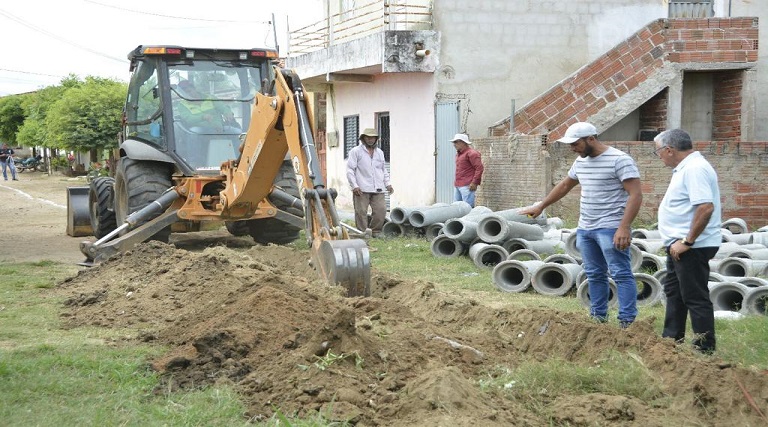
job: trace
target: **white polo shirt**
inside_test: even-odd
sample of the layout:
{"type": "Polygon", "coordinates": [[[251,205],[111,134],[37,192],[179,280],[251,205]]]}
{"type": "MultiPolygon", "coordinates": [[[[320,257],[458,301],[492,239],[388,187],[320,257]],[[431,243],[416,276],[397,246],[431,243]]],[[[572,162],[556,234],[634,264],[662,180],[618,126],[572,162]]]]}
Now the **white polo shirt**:
{"type": "Polygon", "coordinates": [[[668,246],[676,240],[685,238],[690,230],[697,205],[705,203],[714,203],[714,210],[708,223],[703,231],[696,239],[693,247],[719,247],[722,241],[721,230],[721,205],[717,174],[709,163],[699,152],[695,151],[683,159],[673,170],[671,181],[658,210],[658,228],[665,245],[668,246]]]}

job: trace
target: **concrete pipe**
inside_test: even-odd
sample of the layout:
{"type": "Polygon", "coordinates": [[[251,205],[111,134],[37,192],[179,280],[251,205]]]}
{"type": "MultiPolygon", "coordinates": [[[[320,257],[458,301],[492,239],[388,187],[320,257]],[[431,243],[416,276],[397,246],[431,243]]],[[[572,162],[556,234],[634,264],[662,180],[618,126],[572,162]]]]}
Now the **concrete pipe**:
{"type": "Polygon", "coordinates": [[[550,255],[542,260],[546,263],[571,264],[579,264],[574,258],[569,255],[563,253],[561,254],[554,254],[550,255]]]}
{"type": "Polygon", "coordinates": [[[725,221],[721,223],[721,228],[726,229],[734,234],[742,234],[748,232],[748,227],[744,219],[738,218],[733,218],[725,221]]]}
{"type": "Polygon", "coordinates": [[[768,247],[768,232],[764,231],[760,232],[757,232],[751,233],[751,239],[749,243],[752,244],[761,244],[767,247],[768,247]]]}
{"type": "Polygon", "coordinates": [[[763,226],[757,229],[756,232],[768,232],[768,225],[764,226],[763,226]]]}
{"type": "Polygon", "coordinates": [[[642,264],[643,258],[642,251],[638,247],[631,243],[629,247],[630,261],[630,265],[633,272],[639,270],[642,264]]]}
{"type": "Polygon", "coordinates": [[[420,209],[415,209],[409,216],[409,220],[410,224],[416,227],[425,227],[431,224],[447,221],[449,219],[462,217],[469,213],[473,208],[467,203],[463,201],[457,201],[448,206],[436,206],[420,209]]]}
{"type": "MultiPolygon", "coordinates": [[[[591,307],[589,292],[588,280],[584,280],[578,285],[576,294],[577,298],[584,307],[589,308],[591,307]]],[[[608,307],[615,308],[618,304],[618,296],[617,289],[615,283],[612,278],[609,278],[609,296],[608,307]]]]}
{"type": "Polygon", "coordinates": [[[747,313],[766,316],[768,313],[765,308],[768,304],[768,287],[759,287],[757,288],[749,288],[743,304],[746,309],[747,313]]]}
{"type": "Polygon", "coordinates": [[[734,280],[727,279],[722,275],[716,272],[711,270],[709,275],[708,282],[717,282],[732,281],[736,281],[734,280]]]}
{"type": "Polygon", "coordinates": [[[553,254],[563,250],[565,244],[560,240],[541,240],[531,241],[520,238],[513,238],[504,242],[503,246],[510,252],[521,249],[529,249],[541,255],[544,254],[553,254]]]}
{"type": "Polygon", "coordinates": [[[735,234],[731,233],[726,229],[722,229],[721,233],[723,242],[728,242],[735,243],[741,245],[749,244],[752,238],[751,233],[735,234]]]}
{"type": "Polygon", "coordinates": [[[710,271],[718,272],[719,271],[719,267],[724,258],[722,259],[717,259],[713,258],[708,261],[708,266],[709,264],[710,271]]]}
{"type": "Polygon", "coordinates": [[[403,207],[398,207],[391,209],[390,216],[390,221],[399,224],[409,224],[409,217],[411,213],[415,210],[420,209],[424,209],[436,207],[450,206],[446,203],[436,203],[431,205],[425,206],[403,207]]]}
{"type": "Polygon", "coordinates": [[[729,257],[744,258],[755,260],[768,260],[768,248],[752,249],[746,249],[742,248],[734,251],[730,253],[729,257]]]}
{"type": "Polygon", "coordinates": [[[717,282],[715,283],[709,283],[710,299],[713,305],[714,311],[736,311],[746,315],[746,309],[744,302],[749,289],[748,287],[740,283],[734,282],[717,282]]]}
{"type": "Polygon", "coordinates": [[[542,212],[538,217],[532,218],[526,215],[519,214],[519,211],[524,208],[512,208],[514,209],[503,210],[494,212],[494,215],[505,220],[528,224],[535,224],[541,226],[547,226],[547,219],[546,215],[542,212]]]}
{"type": "Polygon", "coordinates": [[[714,259],[723,259],[728,257],[731,252],[741,249],[741,245],[735,243],[723,241],[715,254],[714,259]]]}
{"type": "Polygon", "coordinates": [[[501,262],[507,260],[508,253],[502,246],[480,242],[469,247],[469,256],[477,267],[482,268],[490,268],[494,267],[501,262]]]}
{"type": "Polygon", "coordinates": [[[581,254],[579,250],[576,245],[577,235],[575,232],[569,234],[566,240],[565,245],[565,249],[566,253],[575,259],[580,263],[582,262],[581,254]]]}
{"type": "Polygon", "coordinates": [[[431,241],[439,235],[444,234],[443,231],[444,223],[434,223],[425,228],[425,237],[431,241]]]}
{"type": "Polygon", "coordinates": [[[665,248],[663,240],[659,239],[647,239],[633,238],[631,243],[638,247],[641,251],[657,255],[664,252],[665,248]]]}
{"type": "Polygon", "coordinates": [[[666,258],[655,254],[646,252],[642,252],[642,261],[637,271],[653,275],[652,274],[659,270],[666,269],[666,258]]]}
{"type": "Polygon", "coordinates": [[[661,239],[660,231],[656,230],[642,229],[636,229],[631,231],[631,237],[636,238],[648,240],[655,239],[661,239]]]}
{"type": "Polygon", "coordinates": [[[517,293],[526,291],[531,285],[531,280],[532,276],[539,267],[544,264],[542,261],[536,260],[527,261],[507,260],[496,265],[493,270],[492,275],[495,286],[500,290],[504,292],[512,292],[517,293]]]}
{"type": "Polygon", "coordinates": [[[490,243],[500,244],[512,238],[523,238],[527,240],[539,240],[543,239],[543,229],[539,226],[515,221],[511,221],[497,215],[497,212],[483,218],[477,225],[477,235],[484,241],[490,243]]]}
{"type": "Polygon", "coordinates": [[[381,234],[386,237],[404,237],[407,233],[406,227],[402,224],[391,222],[386,222],[382,228],[381,234]]]}
{"type": "Polygon", "coordinates": [[[539,254],[535,252],[528,249],[517,249],[519,250],[511,251],[507,250],[509,254],[507,260],[527,261],[530,260],[542,260],[539,254]]]}
{"type": "Polygon", "coordinates": [[[737,276],[741,277],[758,276],[762,273],[764,269],[768,268],[768,260],[755,260],[744,258],[727,257],[719,263],[717,272],[725,276],[737,276]]]}
{"type": "Polygon", "coordinates": [[[457,257],[465,254],[467,250],[467,245],[454,239],[451,239],[444,235],[440,235],[431,241],[430,250],[435,257],[457,257]]]}
{"type": "Polygon", "coordinates": [[[720,276],[724,279],[720,281],[732,282],[736,282],[741,283],[750,288],[759,287],[768,287],[768,280],[758,277],[751,276],[747,277],[729,276],[720,276]]]}
{"type": "Polygon", "coordinates": [[[663,282],[666,276],[667,272],[666,268],[662,269],[661,269],[652,274],[661,284],[663,282]]]}
{"type": "Polygon", "coordinates": [[[568,293],[574,286],[576,282],[576,278],[582,270],[581,266],[577,264],[545,263],[537,269],[531,279],[533,288],[541,295],[552,296],[562,296],[568,293]]]}
{"type": "Polygon", "coordinates": [[[492,210],[484,206],[479,206],[473,209],[467,215],[460,218],[454,218],[446,220],[443,232],[446,236],[465,242],[470,242],[477,237],[477,225],[480,220],[486,216],[492,213],[492,210]]]}
{"type": "Polygon", "coordinates": [[[551,217],[546,219],[546,225],[549,229],[553,230],[557,230],[561,229],[564,225],[564,221],[560,218],[556,217],[551,217]]]}
{"type": "Polygon", "coordinates": [[[650,306],[661,302],[660,300],[663,295],[663,291],[662,286],[658,279],[652,275],[644,273],[633,273],[637,284],[637,306],[650,306]]]}

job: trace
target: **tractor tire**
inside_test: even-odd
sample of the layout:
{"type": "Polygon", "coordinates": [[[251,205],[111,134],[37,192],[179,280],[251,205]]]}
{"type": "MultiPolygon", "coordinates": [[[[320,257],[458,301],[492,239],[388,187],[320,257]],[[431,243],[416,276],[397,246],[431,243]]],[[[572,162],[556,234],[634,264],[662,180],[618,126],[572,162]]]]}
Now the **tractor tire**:
{"type": "MultiPolygon", "coordinates": [[[[250,220],[246,221],[249,233],[256,243],[263,244],[287,244],[299,239],[301,229],[294,226],[273,218],[250,220]]],[[[287,193],[297,198],[300,198],[299,188],[293,168],[290,161],[284,161],[274,181],[274,185],[279,187],[287,193]]],[[[280,204],[276,204],[276,208],[300,217],[305,216],[302,210],[280,204]]]]}
{"type": "MultiPolygon", "coordinates": [[[[166,190],[172,186],[172,170],[169,164],[151,161],[141,161],[123,157],[118,163],[115,176],[114,191],[114,208],[117,224],[123,224],[128,215],[141,209],[159,198],[166,190]]],[[[170,227],[166,227],[147,240],[155,240],[167,243],[170,235],[170,227]]]]}
{"type": "Polygon", "coordinates": [[[93,235],[98,239],[102,238],[117,228],[117,224],[112,199],[115,178],[107,177],[96,177],[90,184],[89,197],[90,219],[93,235]]]}
{"type": "Polygon", "coordinates": [[[226,221],[225,226],[228,232],[234,236],[245,236],[249,235],[248,221],[226,221]]]}

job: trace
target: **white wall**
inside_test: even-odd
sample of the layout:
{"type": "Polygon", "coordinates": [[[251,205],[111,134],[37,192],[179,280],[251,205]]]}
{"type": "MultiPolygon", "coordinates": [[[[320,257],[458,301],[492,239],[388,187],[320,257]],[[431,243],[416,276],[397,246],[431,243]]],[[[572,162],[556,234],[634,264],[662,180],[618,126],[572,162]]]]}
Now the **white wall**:
{"type": "Polygon", "coordinates": [[[392,183],[395,191],[390,200],[390,207],[425,205],[434,200],[435,174],[434,141],[434,96],[435,88],[433,75],[429,73],[398,73],[377,75],[373,84],[357,83],[337,83],[328,95],[327,103],[329,107],[327,119],[328,131],[339,130],[339,147],[329,148],[327,155],[327,166],[328,186],[338,190],[337,205],[343,209],[352,209],[351,190],[346,180],[346,161],[343,157],[343,117],[358,114],[360,118],[360,129],[376,126],[376,113],[390,112],[390,160],[392,183]]]}
{"type": "Polygon", "coordinates": [[[667,15],[666,2],[662,0],[629,0],[523,1],[491,0],[471,2],[456,0],[435,1],[434,15],[437,29],[442,33],[441,63],[437,73],[439,93],[469,94],[469,113],[466,129],[471,135],[486,135],[490,125],[509,115],[512,98],[518,109],[572,73],[593,60],[650,22],[667,15]]]}

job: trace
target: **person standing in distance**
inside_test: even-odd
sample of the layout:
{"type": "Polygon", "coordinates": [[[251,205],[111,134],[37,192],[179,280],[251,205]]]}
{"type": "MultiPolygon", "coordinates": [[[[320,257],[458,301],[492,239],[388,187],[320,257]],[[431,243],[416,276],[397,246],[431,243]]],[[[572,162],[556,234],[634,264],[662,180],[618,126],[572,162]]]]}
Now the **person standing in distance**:
{"type": "Polygon", "coordinates": [[[456,161],[454,187],[454,201],[466,201],[471,207],[475,207],[476,189],[481,183],[482,176],[484,169],[480,153],[471,147],[472,143],[466,134],[459,133],[451,140],[457,152],[456,161]]]}
{"type": "Polygon", "coordinates": [[[670,183],[658,209],[658,228],[668,254],[666,267],[667,273],[661,282],[666,296],[666,310],[662,336],[672,338],[678,342],[684,342],[688,314],[690,313],[691,324],[694,335],[693,344],[696,349],[706,354],[714,353],[716,345],[713,304],[710,299],[708,284],[710,271],[709,262],[718,251],[722,240],[721,231],[721,205],[717,174],[711,165],[698,151],[694,151],[690,135],[682,129],[665,130],[655,137],[656,152],[665,166],[673,168],[670,183]]]}
{"type": "Polygon", "coordinates": [[[390,175],[386,168],[384,152],[377,147],[379,134],[373,129],[367,127],[359,137],[360,143],[349,152],[347,163],[347,179],[353,194],[353,199],[356,227],[363,232],[370,227],[373,237],[378,237],[382,230],[385,221],[386,207],[385,190],[391,195],[394,191],[390,181],[390,175]],[[371,210],[371,220],[368,224],[368,211],[369,205],[371,210]]]}
{"type": "Polygon", "coordinates": [[[7,143],[3,143],[0,149],[0,162],[2,165],[2,172],[4,180],[8,181],[7,170],[10,167],[12,178],[13,180],[17,180],[17,174],[15,165],[13,159],[14,150],[10,148],[7,143]]]}
{"type": "Polygon", "coordinates": [[[538,217],[546,207],[561,199],[577,185],[581,184],[580,212],[577,230],[576,245],[582,256],[584,269],[588,281],[590,301],[590,316],[601,323],[607,321],[608,302],[610,293],[608,277],[609,272],[617,286],[619,307],[617,316],[621,327],[626,329],[637,317],[637,286],[631,267],[629,247],[631,243],[631,224],[639,211],[642,201],[642,195],[639,171],[635,162],[629,155],[613,147],[607,146],[598,140],[595,126],[586,122],[578,122],[569,126],[564,137],[557,141],[570,145],[571,150],[579,155],[572,165],[566,177],[558,183],[540,203],[519,212],[538,217]]]}

